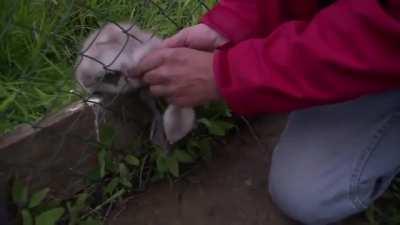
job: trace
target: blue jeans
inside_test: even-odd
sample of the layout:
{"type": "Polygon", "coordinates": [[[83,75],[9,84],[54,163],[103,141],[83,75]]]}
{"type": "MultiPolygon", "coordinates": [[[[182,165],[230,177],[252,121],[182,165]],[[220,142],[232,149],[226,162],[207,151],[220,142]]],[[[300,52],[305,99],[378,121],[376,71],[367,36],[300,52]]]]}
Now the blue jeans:
{"type": "Polygon", "coordinates": [[[291,114],[286,128],[273,154],[270,176],[270,192],[275,203],[290,217],[302,223],[310,225],[324,225],[332,223],[364,210],[387,189],[395,175],[399,172],[400,164],[400,92],[389,92],[384,94],[363,97],[349,102],[312,108],[295,112],[291,114]]]}

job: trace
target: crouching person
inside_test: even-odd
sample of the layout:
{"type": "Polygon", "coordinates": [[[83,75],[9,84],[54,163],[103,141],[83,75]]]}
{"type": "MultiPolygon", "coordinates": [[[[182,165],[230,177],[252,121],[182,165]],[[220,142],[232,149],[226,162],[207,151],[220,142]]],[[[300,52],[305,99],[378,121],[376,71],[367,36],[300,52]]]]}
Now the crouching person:
{"type": "Polygon", "coordinates": [[[362,211],[384,192],[400,168],[400,57],[400,2],[395,0],[381,1],[377,0],[313,1],[252,0],[248,1],[222,0],[212,10],[203,17],[201,24],[183,29],[172,37],[164,41],[163,48],[150,53],[139,63],[144,82],[148,83],[153,94],[164,97],[172,104],[185,107],[193,107],[217,100],[224,100],[234,113],[250,116],[273,112],[291,112],[288,124],[273,154],[269,177],[269,189],[275,203],[290,217],[305,224],[316,225],[330,224],[362,211]]]}

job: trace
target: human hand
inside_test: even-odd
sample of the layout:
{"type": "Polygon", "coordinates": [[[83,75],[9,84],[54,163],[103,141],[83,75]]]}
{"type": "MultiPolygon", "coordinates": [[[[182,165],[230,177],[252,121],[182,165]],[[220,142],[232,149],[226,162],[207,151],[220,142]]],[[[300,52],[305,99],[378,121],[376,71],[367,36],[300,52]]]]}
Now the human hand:
{"type": "Polygon", "coordinates": [[[171,48],[184,47],[192,48],[194,49],[208,51],[212,51],[216,48],[228,42],[228,40],[205,24],[200,24],[189,27],[183,29],[173,36],[169,38],[164,40],[163,47],[171,48]]]}
{"type": "Polygon", "coordinates": [[[141,61],[138,66],[139,74],[143,74],[142,80],[149,85],[151,93],[155,96],[165,97],[170,104],[176,105],[182,107],[194,107],[219,99],[217,88],[215,82],[213,71],[213,54],[208,52],[196,50],[188,48],[162,48],[153,51],[146,55],[141,61]]]}

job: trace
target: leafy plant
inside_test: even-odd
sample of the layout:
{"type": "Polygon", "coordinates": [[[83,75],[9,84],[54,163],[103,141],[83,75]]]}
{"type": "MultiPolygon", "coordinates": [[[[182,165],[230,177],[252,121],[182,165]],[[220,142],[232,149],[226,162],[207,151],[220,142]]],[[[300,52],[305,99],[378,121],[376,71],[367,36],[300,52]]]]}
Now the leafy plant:
{"type": "Polygon", "coordinates": [[[13,183],[12,190],[12,197],[13,201],[17,206],[22,207],[26,205],[28,200],[28,188],[25,186],[23,184],[20,180],[16,179],[15,179],[13,183]]]}
{"type": "Polygon", "coordinates": [[[0,5],[0,101],[0,116],[4,119],[0,120],[0,134],[9,131],[21,123],[33,123],[43,116],[60,108],[66,104],[81,97],[69,91],[75,88],[75,83],[73,79],[73,66],[82,41],[88,34],[106,22],[113,21],[133,21],[142,27],[161,36],[171,35],[181,28],[198,22],[199,17],[208,10],[200,5],[212,6],[217,0],[148,1],[100,0],[77,1],[65,0],[37,1],[23,0],[1,0],[0,5]]]}
{"type": "Polygon", "coordinates": [[[64,209],[62,208],[53,208],[55,209],[50,209],[44,212],[35,217],[35,224],[38,225],[55,225],[60,219],[63,215],[64,213],[64,209]]]}
{"type": "Polygon", "coordinates": [[[225,121],[219,120],[211,120],[204,118],[203,118],[198,121],[203,124],[207,127],[207,128],[210,134],[217,136],[225,136],[227,132],[228,131],[234,127],[234,125],[225,121]]]}
{"type": "MultiPolygon", "coordinates": [[[[171,35],[181,28],[198,22],[198,18],[208,10],[196,0],[174,1],[154,1],[160,8],[148,1],[129,1],[113,0],[79,1],[61,0],[53,1],[5,0],[0,2],[0,41],[0,116],[5,119],[0,120],[0,133],[12,130],[15,125],[22,123],[32,123],[46,114],[56,110],[68,103],[81,97],[69,91],[76,87],[72,74],[76,56],[82,40],[91,32],[107,21],[134,21],[144,28],[163,36],[171,35]]],[[[117,131],[110,126],[104,126],[99,133],[101,142],[97,155],[98,167],[88,176],[86,188],[69,199],[56,199],[50,195],[51,191],[48,187],[41,190],[31,190],[18,179],[13,180],[11,197],[17,209],[18,223],[25,225],[51,225],[55,224],[82,225],[103,225],[105,209],[111,208],[127,195],[143,191],[150,183],[164,179],[175,179],[185,174],[198,161],[211,159],[211,150],[215,139],[226,135],[233,126],[227,119],[231,116],[226,106],[219,104],[211,104],[199,110],[199,129],[191,136],[176,145],[171,154],[167,154],[157,146],[150,145],[147,140],[138,140],[132,148],[124,152],[116,151],[113,147],[117,131]],[[138,153],[137,148],[145,150],[138,153]]],[[[216,0],[202,0],[203,4],[209,7],[216,3],[216,0]]]]}
{"type": "Polygon", "coordinates": [[[44,211],[40,212],[37,210],[42,204],[46,198],[50,190],[49,188],[43,189],[34,193],[29,197],[29,191],[28,187],[24,185],[22,181],[16,178],[15,177],[12,187],[12,191],[13,201],[19,209],[21,219],[23,225],[54,225],[60,220],[64,213],[64,209],[61,207],[52,208],[48,208],[44,211]]]}
{"type": "Polygon", "coordinates": [[[33,194],[28,205],[28,208],[34,208],[40,205],[46,197],[48,193],[51,190],[48,188],[46,188],[33,194]]]}
{"type": "MultiPolygon", "coordinates": [[[[44,115],[61,107],[79,98],[69,91],[75,87],[72,74],[77,52],[84,37],[104,22],[127,20],[136,22],[142,27],[163,36],[167,36],[176,32],[179,28],[197,23],[199,16],[205,13],[207,9],[199,6],[199,0],[169,1],[154,1],[165,10],[161,14],[159,9],[147,1],[99,0],[78,1],[64,0],[40,1],[18,0],[2,0],[0,4],[0,118],[0,134],[11,130],[18,124],[35,122],[44,115]],[[168,20],[163,13],[169,16],[168,20]]],[[[231,116],[227,106],[220,104],[211,104],[200,109],[199,131],[185,141],[178,144],[172,154],[168,155],[155,146],[146,145],[146,140],[137,147],[146,149],[147,153],[138,156],[132,152],[124,155],[113,151],[112,146],[116,131],[109,127],[104,128],[101,134],[102,146],[98,152],[98,167],[88,178],[88,188],[68,199],[60,201],[49,196],[50,189],[45,188],[34,193],[18,179],[13,180],[11,191],[12,201],[18,209],[18,217],[22,225],[56,224],[58,220],[70,225],[103,225],[103,208],[111,206],[126,195],[142,191],[148,182],[175,178],[182,175],[193,164],[201,160],[209,160],[212,156],[212,147],[215,139],[223,136],[236,126],[227,119],[231,116]]],[[[400,192],[398,180],[386,197],[384,205],[377,204],[369,209],[367,215],[371,224],[390,225],[400,224],[399,213],[400,192]]],[[[201,0],[210,8],[217,0],[201,0]]]]}

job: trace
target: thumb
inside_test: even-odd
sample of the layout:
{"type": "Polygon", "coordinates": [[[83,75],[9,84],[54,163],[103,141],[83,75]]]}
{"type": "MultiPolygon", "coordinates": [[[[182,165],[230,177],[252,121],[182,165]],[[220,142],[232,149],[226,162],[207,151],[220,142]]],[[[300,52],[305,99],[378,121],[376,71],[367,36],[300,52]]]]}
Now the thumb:
{"type": "Polygon", "coordinates": [[[162,47],[171,48],[183,47],[187,47],[188,31],[187,29],[183,29],[176,34],[171,37],[164,40],[162,44],[162,47]]]}

